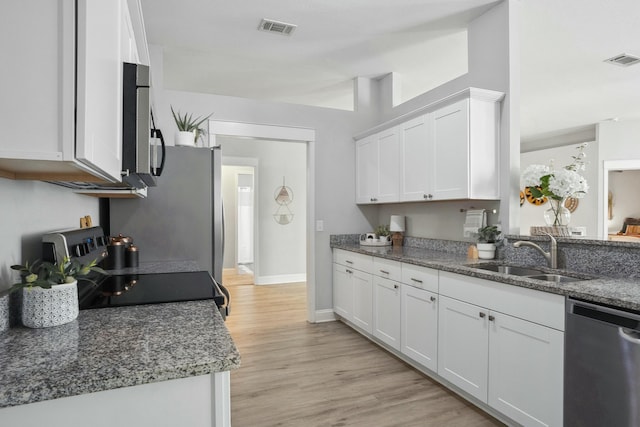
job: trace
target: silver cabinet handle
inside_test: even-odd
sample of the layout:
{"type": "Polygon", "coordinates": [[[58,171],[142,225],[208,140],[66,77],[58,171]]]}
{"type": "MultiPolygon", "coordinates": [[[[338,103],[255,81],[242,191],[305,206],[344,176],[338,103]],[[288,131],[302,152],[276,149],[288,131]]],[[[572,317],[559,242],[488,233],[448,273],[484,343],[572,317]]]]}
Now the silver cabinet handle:
{"type": "Polygon", "coordinates": [[[422,284],[423,282],[424,281],[417,279],[413,278],[409,279],[414,282],[422,284]]]}
{"type": "Polygon", "coordinates": [[[424,194],[423,197],[424,199],[428,199],[429,197],[429,195],[428,194],[424,194]]]}
{"type": "Polygon", "coordinates": [[[483,312],[480,312],[479,315],[480,318],[483,318],[487,315],[483,312]]]}
{"type": "Polygon", "coordinates": [[[349,274],[353,274],[353,271],[349,269],[344,270],[349,274]]]}
{"type": "Polygon", "coordinates": [[[351,264],[352,266],[353,262],[351,261],[348,260],[344,261],[348,264],[351,264]]]}
{"type": "Polygon", "coordinates": [[[432,194],[429,194],[428,197],[430,200],[434,197],[433,196],[432,194]]]}
{"type": "Polygon", "coordinates": [[[436,297],[432,296],[431,295],[430,299],[433,303],[434,302],[436,301],[436,297]]]}
{"type": "Polygon", "coordinates": [[[382,273],[385,274],[389,274],[389,272],[384,270],[378,270],[382,273]]]}
{"type": "Polygon", "coordinates": [[[489,315],[488,318],[489,321],[494,321],[495,319],[496,318],[492,315],[489,315]]]}

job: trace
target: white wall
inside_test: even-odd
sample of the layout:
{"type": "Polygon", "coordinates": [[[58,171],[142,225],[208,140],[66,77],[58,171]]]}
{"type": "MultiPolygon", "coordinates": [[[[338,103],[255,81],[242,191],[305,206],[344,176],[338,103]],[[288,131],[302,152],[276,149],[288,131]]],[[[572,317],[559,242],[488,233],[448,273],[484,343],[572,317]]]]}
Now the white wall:
{"type": "Polygon", "coordinates": [[[0,246],[0,289],[7,288],[15,279],[9,266],[41,258],[41,238],[44,233],[64,229],[79,227],[79,218],[90,214],[95,225],[98,225],[99,215],[98,199],[73,193],[71,190],[51,184],[35,181],[17,181],[0,178],[0,235],[2,239],[0,246]]]}
{"type": "MultiPolygon", "coordinates": [[[[585,177],[590,188],[588,192],[579,202],[577,209],[571,214],[570,226],[587,226],[587,236],[596,237],[598,229],[597,224],[598,196],[597,190],[598,172],[598,144],[591,141],[585,150],[587,164],[586,170],[579,173],[585,177]]],[[[528,152],[521,154],[521,166],[523,170],[531,164],[549,165],[552,160],[557,168],[565,166],[573,162],[572,156],[577,154],[577,144],[528,152]]],[[[545,225],[543,215],[545,210],[550,208],[549,203],[537,206],[525,201],[520,210],[520,235],[530,235],[530,226],[545,225]]],[[[519,189],[523,190],[525,186],[521,184],[519,189]]]]}
{"type": "Polygon", "coordinates": [[[256,158],[258,163],[255,176],[255,189],[257,196],[256,208],[258,219],[255,230],[258,242],[254,267],[255,280],[257,284],[286,281],[286,277],[298,277],[297,281],[306,274],[306,232],[307,166],[306,161],[307,143],[289,142],[217,137],[217,142],[222,146],[223,162],[226,157],[256,158]],[[287,206],[294,215],[293,221],[286,225],[279,225],[273,217],[279,206],[274,199],[275,191],[282,186],[284,176],[286,180],[285,185],[291,188],[294,197],[292,203],[287,206]],[[277,279],[284,276],[285,280],[277,279]]]}

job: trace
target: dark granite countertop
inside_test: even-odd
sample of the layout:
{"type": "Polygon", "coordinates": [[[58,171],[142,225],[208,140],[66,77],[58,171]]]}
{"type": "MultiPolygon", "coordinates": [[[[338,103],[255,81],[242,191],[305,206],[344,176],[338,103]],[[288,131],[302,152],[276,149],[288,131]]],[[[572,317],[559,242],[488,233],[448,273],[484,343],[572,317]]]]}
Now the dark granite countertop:
{"type": "Polygon", "coordinates": [[[546,272],[554,272],[584,279],[578,281],[558,284],[551,282],[484,270],[477,269],[472,266],[484,263],[502,263],[496,260],[470,260],[466,256],[458,253],[404,246],[399,248],[388,247],[370,247],[346,242],[332,243],[331,247],[417,265],[503,283],[582,299],[603,304],[640,311],[640,281],[631,279],[609,278],[559,269],[554,270],[536,265],[531,266],[546,272]]]}
{"type": "Polygon", "coordinates": [[[198,301],[87,310],[82,310],[76,320],[63,326],[39,329],[13,327],[0,336],[0,408],[136,385],[226,371],[240,367],[240,356],[214,301],[198,301]]]}

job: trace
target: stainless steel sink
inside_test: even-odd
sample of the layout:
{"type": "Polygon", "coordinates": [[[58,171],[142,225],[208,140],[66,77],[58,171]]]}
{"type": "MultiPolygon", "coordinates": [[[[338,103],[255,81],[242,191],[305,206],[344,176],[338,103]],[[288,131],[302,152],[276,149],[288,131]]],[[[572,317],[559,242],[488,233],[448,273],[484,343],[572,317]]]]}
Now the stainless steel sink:
{"type": "Polygon", "coordinates": [[[562,283],[572,282],[576,281],[585,280],[577,278],[558,274],[540,274],[536,275],[527,276],[528,278],[547,281],[549,282],[562,283]]]}
{"type": "Polygon", "coordinates": [[[573,277],[560,274],[547,273],[542,270],[532,268],[506,265],[486,264],[472,266],[473,268],[501,273],[538,280],[557,283],[565,283],[583,280],[583,279],[573,277]]]}
{"type": "Polygon", "coordinates": [[[544,273],[542,270],[539,270],[530,268],[514,266],[489,264],[485,265],[474,266],[474,268],[490,271],[519,276],[523,276],[540,275],[544,273]]]}

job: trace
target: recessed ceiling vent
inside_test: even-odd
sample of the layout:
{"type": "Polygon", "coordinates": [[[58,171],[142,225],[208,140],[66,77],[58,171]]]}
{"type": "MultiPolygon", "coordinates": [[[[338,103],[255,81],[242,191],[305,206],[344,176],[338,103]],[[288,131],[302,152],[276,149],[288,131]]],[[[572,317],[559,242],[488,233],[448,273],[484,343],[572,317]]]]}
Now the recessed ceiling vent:
{"type": "Polygon", "coordinates": [[[624,66],[625,67],[636,64],[640,62],[640,58],[635,56],[622,53],[624,54],[617,55],[604,61],[610,63],[620,66],[624,66]]]}
{"type": "Polygon", "coordinates": [[[259,30],[269,32],[276,33],[284,35],[290,35],[296,29],[297,25],[272,20],[268,19],[262,19],[258,28],[259,30]]]}

